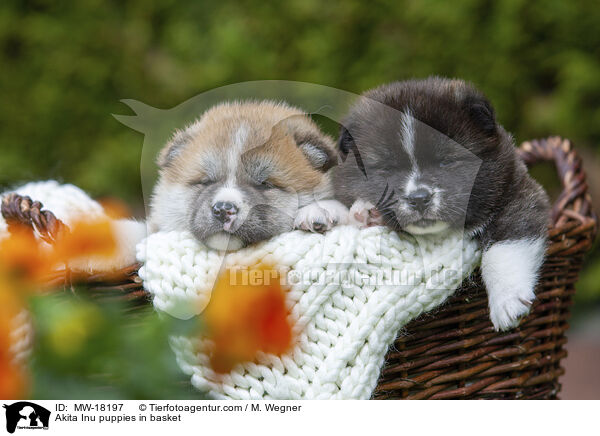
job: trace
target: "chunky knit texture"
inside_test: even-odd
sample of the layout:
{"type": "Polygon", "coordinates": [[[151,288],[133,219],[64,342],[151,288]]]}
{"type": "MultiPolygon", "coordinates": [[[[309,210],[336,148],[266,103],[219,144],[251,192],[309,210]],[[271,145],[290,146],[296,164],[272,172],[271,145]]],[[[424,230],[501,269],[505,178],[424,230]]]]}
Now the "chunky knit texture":
{"type": "Polygon", "coordinates": [[[402,326],[419,315],[441,304],[473,269],[481,257],[476,243],[457,234],[449,234],[443,237],[399,235],[383,226],[361,230],[343,225],[323,235],[295,231],[283,234],[263,243],[226,255],[216,253],[197,242],[190,233],[155,233],[138,246],[138,260],[144,264],[140,271],[146,289],[153,294],[155,308],[178,318],[188,319],[201,314],[208,303],[213,285],[221,268],[254,266],[260,263],[278,266],[287,276],[290,289],[287,295],[296,342],[294,348],[282,357],[260,353],[256,361],[238,365],[226,376],[214,374],[209,363],[210,341],[200,337],[175,336],[170,339],[180,367],[189,375],[194,386],[215,398],[244,399],[369,399],[375,387],[386,353],[402,326]]]}

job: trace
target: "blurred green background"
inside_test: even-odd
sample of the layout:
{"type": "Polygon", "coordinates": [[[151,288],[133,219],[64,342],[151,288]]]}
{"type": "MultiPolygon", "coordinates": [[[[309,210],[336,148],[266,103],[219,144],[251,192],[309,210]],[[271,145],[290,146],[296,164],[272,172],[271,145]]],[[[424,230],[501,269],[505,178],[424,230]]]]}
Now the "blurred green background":
{"type": "MultiPolygon", "coordinates": [[[[82,0],[77,2],[53,0],[2,0],[0,7],[0,184],[1,190],[25,181],[51,178],[76,184],[94,195],[120,197],[138,211],[142,203],[139,168],[143,136],[116,121],[110,114],[131,114],[119,100],[129,97],[159,108],[170,108],[202,92],[236,82],[269,79],[302,81],[326,85],[358,93],[384,82],[434,74],[468,79],[482,89],[495,105],[500,122],[520,140],[556,134],[571,138],[584,157],[593,197],[600,205],[600,9],[597,0],[564,1],[560,0],[470,0],[450,2],[442,0],[410,0],[325,2],[314,0],[271,1],[82,0]]],[[[598,307],[600,296],[600,249],[591,254],[578,288],[578,307],[598,307]]]]}

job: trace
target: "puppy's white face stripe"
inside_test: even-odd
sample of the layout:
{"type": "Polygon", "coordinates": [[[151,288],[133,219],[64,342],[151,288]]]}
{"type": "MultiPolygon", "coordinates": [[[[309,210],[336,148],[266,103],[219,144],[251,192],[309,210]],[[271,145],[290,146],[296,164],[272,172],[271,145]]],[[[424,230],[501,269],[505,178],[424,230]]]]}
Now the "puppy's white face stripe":
{"type": "Polygon", "coordinates": [[[415,155],[415,121],[410,111],[409,111],[402,114],[401,121],[401,129],[399,133],[402,145],[409,158],[411,164],[412,170],[407,180],[404,191],[405,196],[407,196],[412,192],[420,188],[419,184],[420,170],[418,167],[415,155]]]}
{"type": "Polygon", "coordinates": [[[231,138],[231,145],[228,149],[227,158],[227,171],[228,175],[225,186],[230,187],[234,187],[236,183],[236,174],[241,158],[242,153],[250,132],[249,126],[245,123],[241,123],[231,138]]]}
{"type": "Polygon", "coordinates": [[[420,174],[417,169],[417,171],[413,170],[410,174],[405,185],[404,193],[406,197],[407,196],[412,192],[413,192],[419,188],[418,181],[420,174]]]}
{"type": "Polygon", "coordinates": [[[248,125],[242,122],[234,134],[233,143],[235,148],[238,152],[242,149],[246,142],[248,138],[250,129],[248,125]]]}
{"type": "Polygon", "coordinates": [[[402,114],[401,121],[401,129],[400,134],[403,147],[408,155],[414,170],[418,169],[417,168],[416,161],[414,153],[415,142],[414,127],[414,119],[409,111],[402,114]]]}

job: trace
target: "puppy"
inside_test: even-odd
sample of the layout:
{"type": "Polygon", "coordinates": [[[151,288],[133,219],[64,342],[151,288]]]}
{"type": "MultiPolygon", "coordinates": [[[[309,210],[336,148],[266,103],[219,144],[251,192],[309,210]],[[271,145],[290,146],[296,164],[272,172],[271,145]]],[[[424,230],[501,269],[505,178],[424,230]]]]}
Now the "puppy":
{"type": "Polygon", "coordinates": [[[520,318],[528,313],[545,251],[549,209],[548,199],[541,187],[528,175],[526,167],[515,151],[513,139],[496,121],[494,111],[487,99],[471,85],[459,80],[435,78],[393,83],[368,91],[350,111],[342,127],[338,146],[344,162],[334,169],[334,185],[337,198],[351,208],[350,219],[364,226],[385,224],[395,229],[419,235],[437,233],[450,229],[463,229],[468,234],[477,238],[483,250],[481,272],[488,294],[491,321],[497,330],[506,330],[518,325],[520,318]]]}
{"type": "Polygon", "coordinates": [[[158,157],[159,179],[153,193],[149,218],[150,232],[161,231],[187,230],[208,247],[218,250],[235,250],[293,229],[322,232],[347,221],[348,211],[342,204],[334,200],[332,184],[328,170],[338,162],[334,141],[322,133],[314,122],[301,110],[281,103],[264,101],[225,103],[211,108],[195,122],[175,134],[158,157]]]}

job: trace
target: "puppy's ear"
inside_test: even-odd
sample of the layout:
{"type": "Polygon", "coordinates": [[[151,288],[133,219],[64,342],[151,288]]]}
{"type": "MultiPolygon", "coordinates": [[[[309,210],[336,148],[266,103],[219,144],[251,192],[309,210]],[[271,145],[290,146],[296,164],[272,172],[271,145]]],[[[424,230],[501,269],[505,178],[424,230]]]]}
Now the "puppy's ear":
{"type": "Polygon", "coordinates": [[[167,144],[161,151],[157,159],[157,163],[160,168],[163,168],[169,165],[182,151],[189,142],[193,139],[192,135],[185,130],[177,130],[173,136],[167,144]]]}
{"type": "Polygon", "coordinates": [[[290,136],[307,159],[312,167],[324,172],[337,164],[337,158],[333,141],[330,137],[321,133],[317,125],[305,114],[298,114],[286,118],[273,127],[272,135],[279,135],[290,136]]]}
{"type": "Polygon", "coordinates": [[[465,98],[465,102],[464,103],[467,110],[472,121],[488,134],[492,134],[496,132],[496,127],[495,112],[489,101],[485,97],[472,95],[465,98]]]}
{"type": "Polygon", "coordinates": [[[294,139],[299,148],[314,168],[325,172],[337,164],[337,160],[333,148],[333,144],[329,143],[329,138],[322,138],[314,134],[296,133],[294,135],[294,139]]]}

